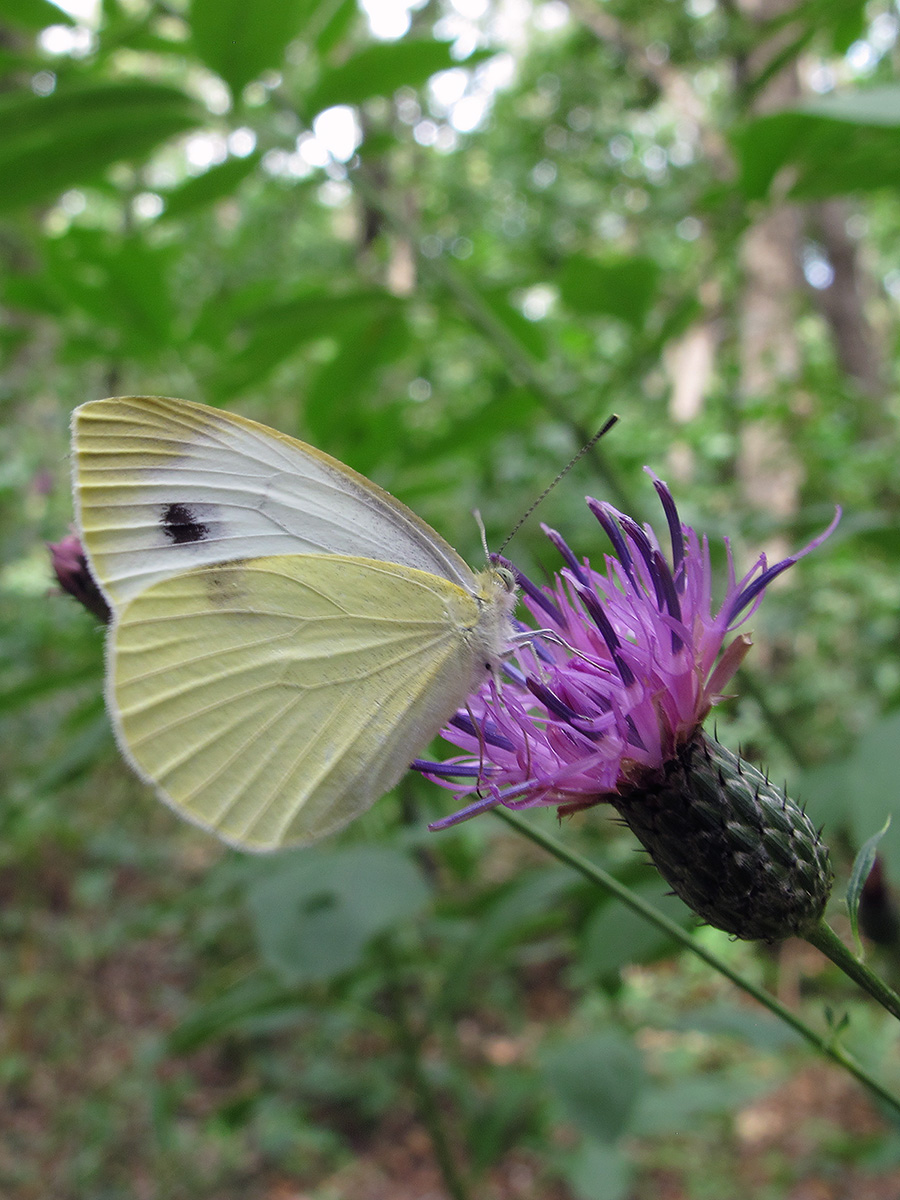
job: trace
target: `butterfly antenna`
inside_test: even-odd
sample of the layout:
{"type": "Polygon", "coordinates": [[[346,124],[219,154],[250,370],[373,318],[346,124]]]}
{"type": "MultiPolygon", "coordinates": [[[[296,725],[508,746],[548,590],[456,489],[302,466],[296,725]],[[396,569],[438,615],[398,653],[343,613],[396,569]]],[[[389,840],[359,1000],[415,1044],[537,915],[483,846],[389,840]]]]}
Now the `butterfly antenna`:
{"type": "Polygon", "coordinates": [[[490,551],[488,545],[486,529],[479,509],[473,510],[473,516],[479,529],[486,562],[490,564],[490,551]]]}
{"type": "Polygon", "coordinates": [[[502,553],[515,535],[536,509],[587,452],[591,450],[602,437],[618,422],[619,418],[617,414],[612,414],[601,427],[575,455],[536,499],[518,521],[499,549],[498,554],[502,553]]]}

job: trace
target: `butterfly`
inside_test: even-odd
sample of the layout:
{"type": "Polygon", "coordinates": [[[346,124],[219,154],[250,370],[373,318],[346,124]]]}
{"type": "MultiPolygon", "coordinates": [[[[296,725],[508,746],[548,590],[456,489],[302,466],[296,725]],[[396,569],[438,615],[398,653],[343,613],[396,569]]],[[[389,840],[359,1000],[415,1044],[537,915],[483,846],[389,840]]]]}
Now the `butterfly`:
{"type": "Polygon", "coordinates": [[[514,580],[503,567],[474,572],[433,529],[380,487],[319,450],[249,419],[193,402],[161,397],[123,397],[87,402],[73,413],[73,472],[77,526],[89,563],[113,614],[108,633],[106,700],[118,744],[129,765],[177,812],[238,848],[260,851],[310,843],[348,823],[394,786],[412,760],[481,683],[499,668],[513,632],[514,580]]]}

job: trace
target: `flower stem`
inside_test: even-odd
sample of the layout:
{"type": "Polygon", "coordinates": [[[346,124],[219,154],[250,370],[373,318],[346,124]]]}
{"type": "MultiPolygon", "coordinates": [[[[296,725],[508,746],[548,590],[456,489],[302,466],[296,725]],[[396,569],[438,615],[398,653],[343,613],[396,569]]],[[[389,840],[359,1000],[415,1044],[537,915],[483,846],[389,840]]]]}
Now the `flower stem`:
{"type": "Polygon", "coordinates": [[[829,925],[823,920],[809,932],[804,935],[805,939],[820,951],[896,1018],[900,1021],[900,996],[848,949],[844,943],[829,925]]]}
{"type": "MultiPolygon", "coordinates": [[[[825,1056],[840,1065],[862,1084],[896,1116],[900,1116],[900,1100],[887,1090],[831,1036],[822,1036],[767,992],[737,972],[716,954],[699,943],[690,934],[600,867],[527,821],[516,812],[498,807],[492,811],[510,826],[595,884],[607,891],[693,953],[767,1008],[825,1056]]],[[[808,939],[896,1015],[900,1017],[900,999],[850,954],[837,937],[824,923],[808,939]],[[847,970],[843,958],[838,961],[835,943],[841,947],[845,955],[854,965],[854,973],[847,970]],[[893,1006],[884,1003],[887,992],[893,997],[893,1006]],[[873,980],[879,984],[878,995],[870,985],[873,980]],[[831,937],[821,932],[823,925],[831,937]]]]}

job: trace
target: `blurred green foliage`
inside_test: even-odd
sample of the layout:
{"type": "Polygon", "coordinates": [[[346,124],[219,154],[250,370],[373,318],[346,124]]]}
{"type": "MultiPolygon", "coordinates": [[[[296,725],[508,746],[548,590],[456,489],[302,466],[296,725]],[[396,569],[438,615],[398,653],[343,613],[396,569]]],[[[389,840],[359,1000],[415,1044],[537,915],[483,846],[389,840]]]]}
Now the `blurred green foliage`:
{"type": "MultiPolygon", "coordinates": [[[[272,1197],[289,1184],[316,1198],[366,1194],[353,1170],[403,1142],[428,1090],[438,1097],[452,1154],[478,1197],[525,1195],[607,1200],[654,1195],[654,1170],[675,1163],[686,1196],[745,1196],[730,1112],[787,1077],[801,1054],[690,962],[651,970],[672,948],[485,819],[436,837],[423,831],[449,797],[412,778],[333,844],[271,860],[243,859],[176,823],[118,761],[102,708],[103,635],[90,617],[53,591],[44,542],[61,538],[69,522],[67,415],[80,401],[111,393],[163,393],[228,406],[317,444],[398,494],[476,564],[482,552],[472,509],[481,511],[492,547],[611,410],[623,421],[546,501],[540,513],[582,554],[604,553],[585,491],[657,520],[644,463],[670,481],[684,519],[709,533],[718,563],[728,534],[742,571],[762,549],[797,549],[843,504],[840,530],[782,581],[754,620],[758,645],[719,724],[720,739],[770,763],[807,801],[845,862],[900,804],[894,783],[900,697],[896,357],[899,288],[897,14],[886,1],[809,0],[759,16],[723,0],[417,6],[384,38],[352,0],[105,0],[77,21],[45,0],[0,0],[0,354],[0,662],[0,994],[0,1190],[6,1196],[272,1197]],[[787,215],[794,276],[768,283],[792,346],[789,366],[749,349],[761,291],[751,291],[753,237],[787,215]],[[763,438],[791,502],[760,501],[747,447],[763,438]]],[[[618,875],[653,896],[661,892],[626,837],[595,811],[564,830],[618,875]]],[[[897,1139],[881,1135],[817,1151],[833,1170],[893,1170],[897,1139]]],[[[533,519],[506,552],[538,578],[557,561],[533,519]]],[[[890,1031],[859,1006],[847,1037],[877,1063],[890,1031]]],[[[777,982],[777,961],[725,944],[749,969],[777,982]]],[[[878,848],[900,879],[899,816],[878,848]]],[[[806,1168],[784,1158],[770,1181],[773,1198],[806,1168]]]]}

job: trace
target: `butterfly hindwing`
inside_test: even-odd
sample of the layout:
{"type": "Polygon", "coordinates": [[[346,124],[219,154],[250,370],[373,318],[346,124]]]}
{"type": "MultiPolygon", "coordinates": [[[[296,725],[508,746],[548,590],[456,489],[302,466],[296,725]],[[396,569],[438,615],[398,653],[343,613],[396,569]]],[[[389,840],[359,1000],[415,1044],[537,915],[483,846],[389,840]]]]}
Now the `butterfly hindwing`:
{"type": "Polygon", "coordinates": [[[477,683],[482,665],[473,633],[481,617],[478,602],[454,583],[408,567],[335,555],[281,555],[193,568],[146,588],[124,605],[111,636],[108,697],[121,747],[141,775],[156,786],[162,798],[192,821],[214,830],[232,844],[259,850],[309,842],[345,824],[386,792],[477,683]]]}

